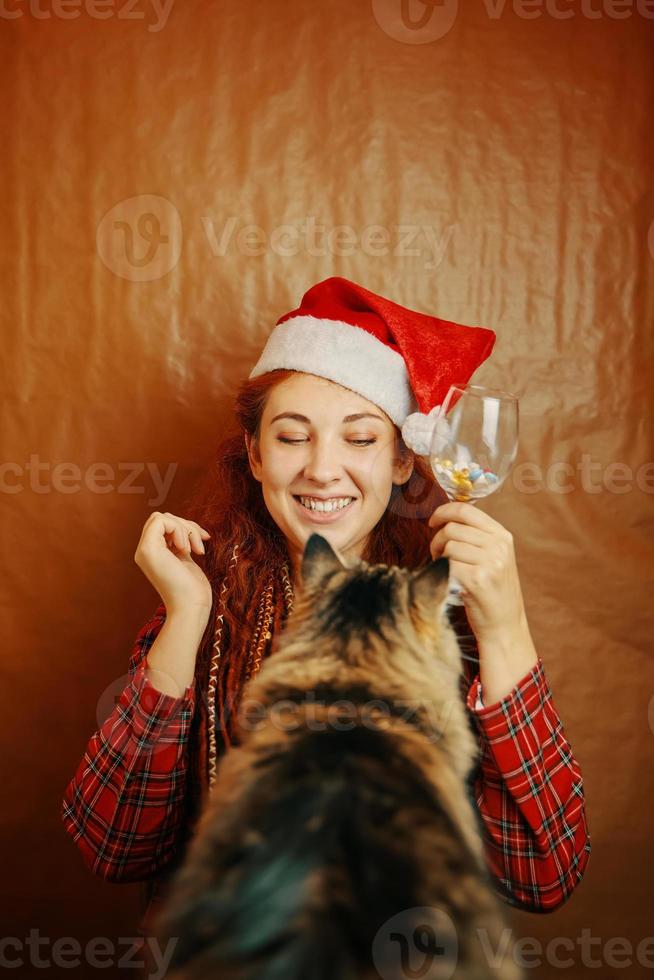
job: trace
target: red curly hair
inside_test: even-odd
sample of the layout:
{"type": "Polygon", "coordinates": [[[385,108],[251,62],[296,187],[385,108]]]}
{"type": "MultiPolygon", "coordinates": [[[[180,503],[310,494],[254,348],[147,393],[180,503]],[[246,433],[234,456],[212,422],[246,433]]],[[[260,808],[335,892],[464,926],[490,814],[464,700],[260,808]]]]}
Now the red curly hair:
{"type": "MultiPolygon", "coordinates": [[[[258,443],[263,412],[271,390],[296,372],[280,369],[243,382],[236,393],[234,412],[239,431],[228,433],[219,445],[213,464],[184,507],[183,514],[211,532],[206,555],[196,558],[213,586],[217,629],[206,633],[197,656],[196,680],[201,708],[207,717],[207,690],[213,682],[210,676],[212,651],[220,637],[220,656],[215,668],[215,712],[223,743],[230,746],[236,740],[234,724],[242,691],[252,671],[252,648],[260,623],[256,620],[261,598],[266,592],[268,607],[272,601],[273,631],[282,629],[288,612],[288,598],[282,583],[293,576],[286,539],[270,515],[263,498],[261,484],[252,476],[243,433],[247,433],[258,443]],[[233,561],[236,547],[239,560],[233,561]]],[[[413,473],[404,485],[393,485],[387,509],[369,536],[362,558],[366,561],[416,569],[430,561],[429,545],[432,535],[426,523],[435,508],[446,499],[422,458],[415,457],[413,473]]],[[[396,425],[396,451],[409,452],[396,425]]]]}

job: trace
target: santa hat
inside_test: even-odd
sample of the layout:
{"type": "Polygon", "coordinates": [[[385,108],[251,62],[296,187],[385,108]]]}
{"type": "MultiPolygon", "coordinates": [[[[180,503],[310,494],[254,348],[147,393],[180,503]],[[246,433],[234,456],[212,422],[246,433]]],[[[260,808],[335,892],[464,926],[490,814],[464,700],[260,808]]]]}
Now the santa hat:
{"type": "Polygon", "coordinates": [[[331,380],[361,395],[382,409],[401,430],[404,442],[419,455],[428,455],[436,413],[452,384],[465,385],[492,351],[496,336],[489,328],[465,326],[424,313],[411,310],[341,277],[330,277],[309,288],[297,309],[279,318],[249,376],[253,378],[272,370],[283,368],[309,373],[331,380]]]}

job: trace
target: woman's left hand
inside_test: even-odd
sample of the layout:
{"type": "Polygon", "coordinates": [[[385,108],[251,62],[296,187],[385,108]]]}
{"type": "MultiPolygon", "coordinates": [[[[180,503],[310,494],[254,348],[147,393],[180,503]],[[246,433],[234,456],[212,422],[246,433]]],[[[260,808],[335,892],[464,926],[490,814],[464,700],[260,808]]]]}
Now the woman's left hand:
{"type": "Polygon", "coordinates": [[[523,628],[526,621],[524,605],[517,567],[512,534],[498,522],[470,503],[452,501],[437,507],[428,521],[429,526],[438,529],[431,542],[430,549],[433,559],[444,556],[450,560],[450,574],[458,580],[465,592],[462,596],[470,625],[478,642],[492,640],[523,628]]]}

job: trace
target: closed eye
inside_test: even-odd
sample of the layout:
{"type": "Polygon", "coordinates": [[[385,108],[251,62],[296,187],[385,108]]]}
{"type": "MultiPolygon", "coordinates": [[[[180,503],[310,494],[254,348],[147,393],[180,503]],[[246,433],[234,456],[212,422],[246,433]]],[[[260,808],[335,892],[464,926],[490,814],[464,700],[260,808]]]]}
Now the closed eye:
{"type": "MultiPolygon", "coordinates": [[[[355,440],[348,440],[352,445],[363,446],[372,444],[378,441],[374,438],[369,439],[355,440]]],[[[304,443],[307,440],[303,439],[292,440],[286,437],[278,437],[278,441],[288,444],[295,445],[304,443]]]]}

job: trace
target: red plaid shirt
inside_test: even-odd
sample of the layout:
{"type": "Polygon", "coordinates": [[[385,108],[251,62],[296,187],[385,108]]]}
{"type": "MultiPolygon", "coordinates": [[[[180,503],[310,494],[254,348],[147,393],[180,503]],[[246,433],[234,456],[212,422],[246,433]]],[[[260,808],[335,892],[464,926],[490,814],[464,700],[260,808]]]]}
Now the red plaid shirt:
{"type": "MultiPolygon", "coordinates": [[[[556,710],[541,659],[502,701],[476,709],[480,686],[478,664],[465,659],[461,690],[481,747],[480,763],[472,774],[469,789],[476,804],[488,867],[498,892],[511,905],[534,912],[551,912],[562,905],[582,878],[591,848],[586,817],[582,776],[556,710]]],[[[145,677],[148,653],[165,619],[165,607],[160,605],[150,621],[139,631],[129,663],[129,681],[104,725],[92,735],[75,775],[66,788],[62,806],[62,820],[91,871],[111,882],[148,881],[148,898],[156,897],[184,852],[189,835],[185,798],[187,791],[189,733],[197,695],[192,684],[180,699],[158,692],[145,677]]],[[[464,654],[478,658],[477,647],[462,606],[449,612],[464,654]]]]}

